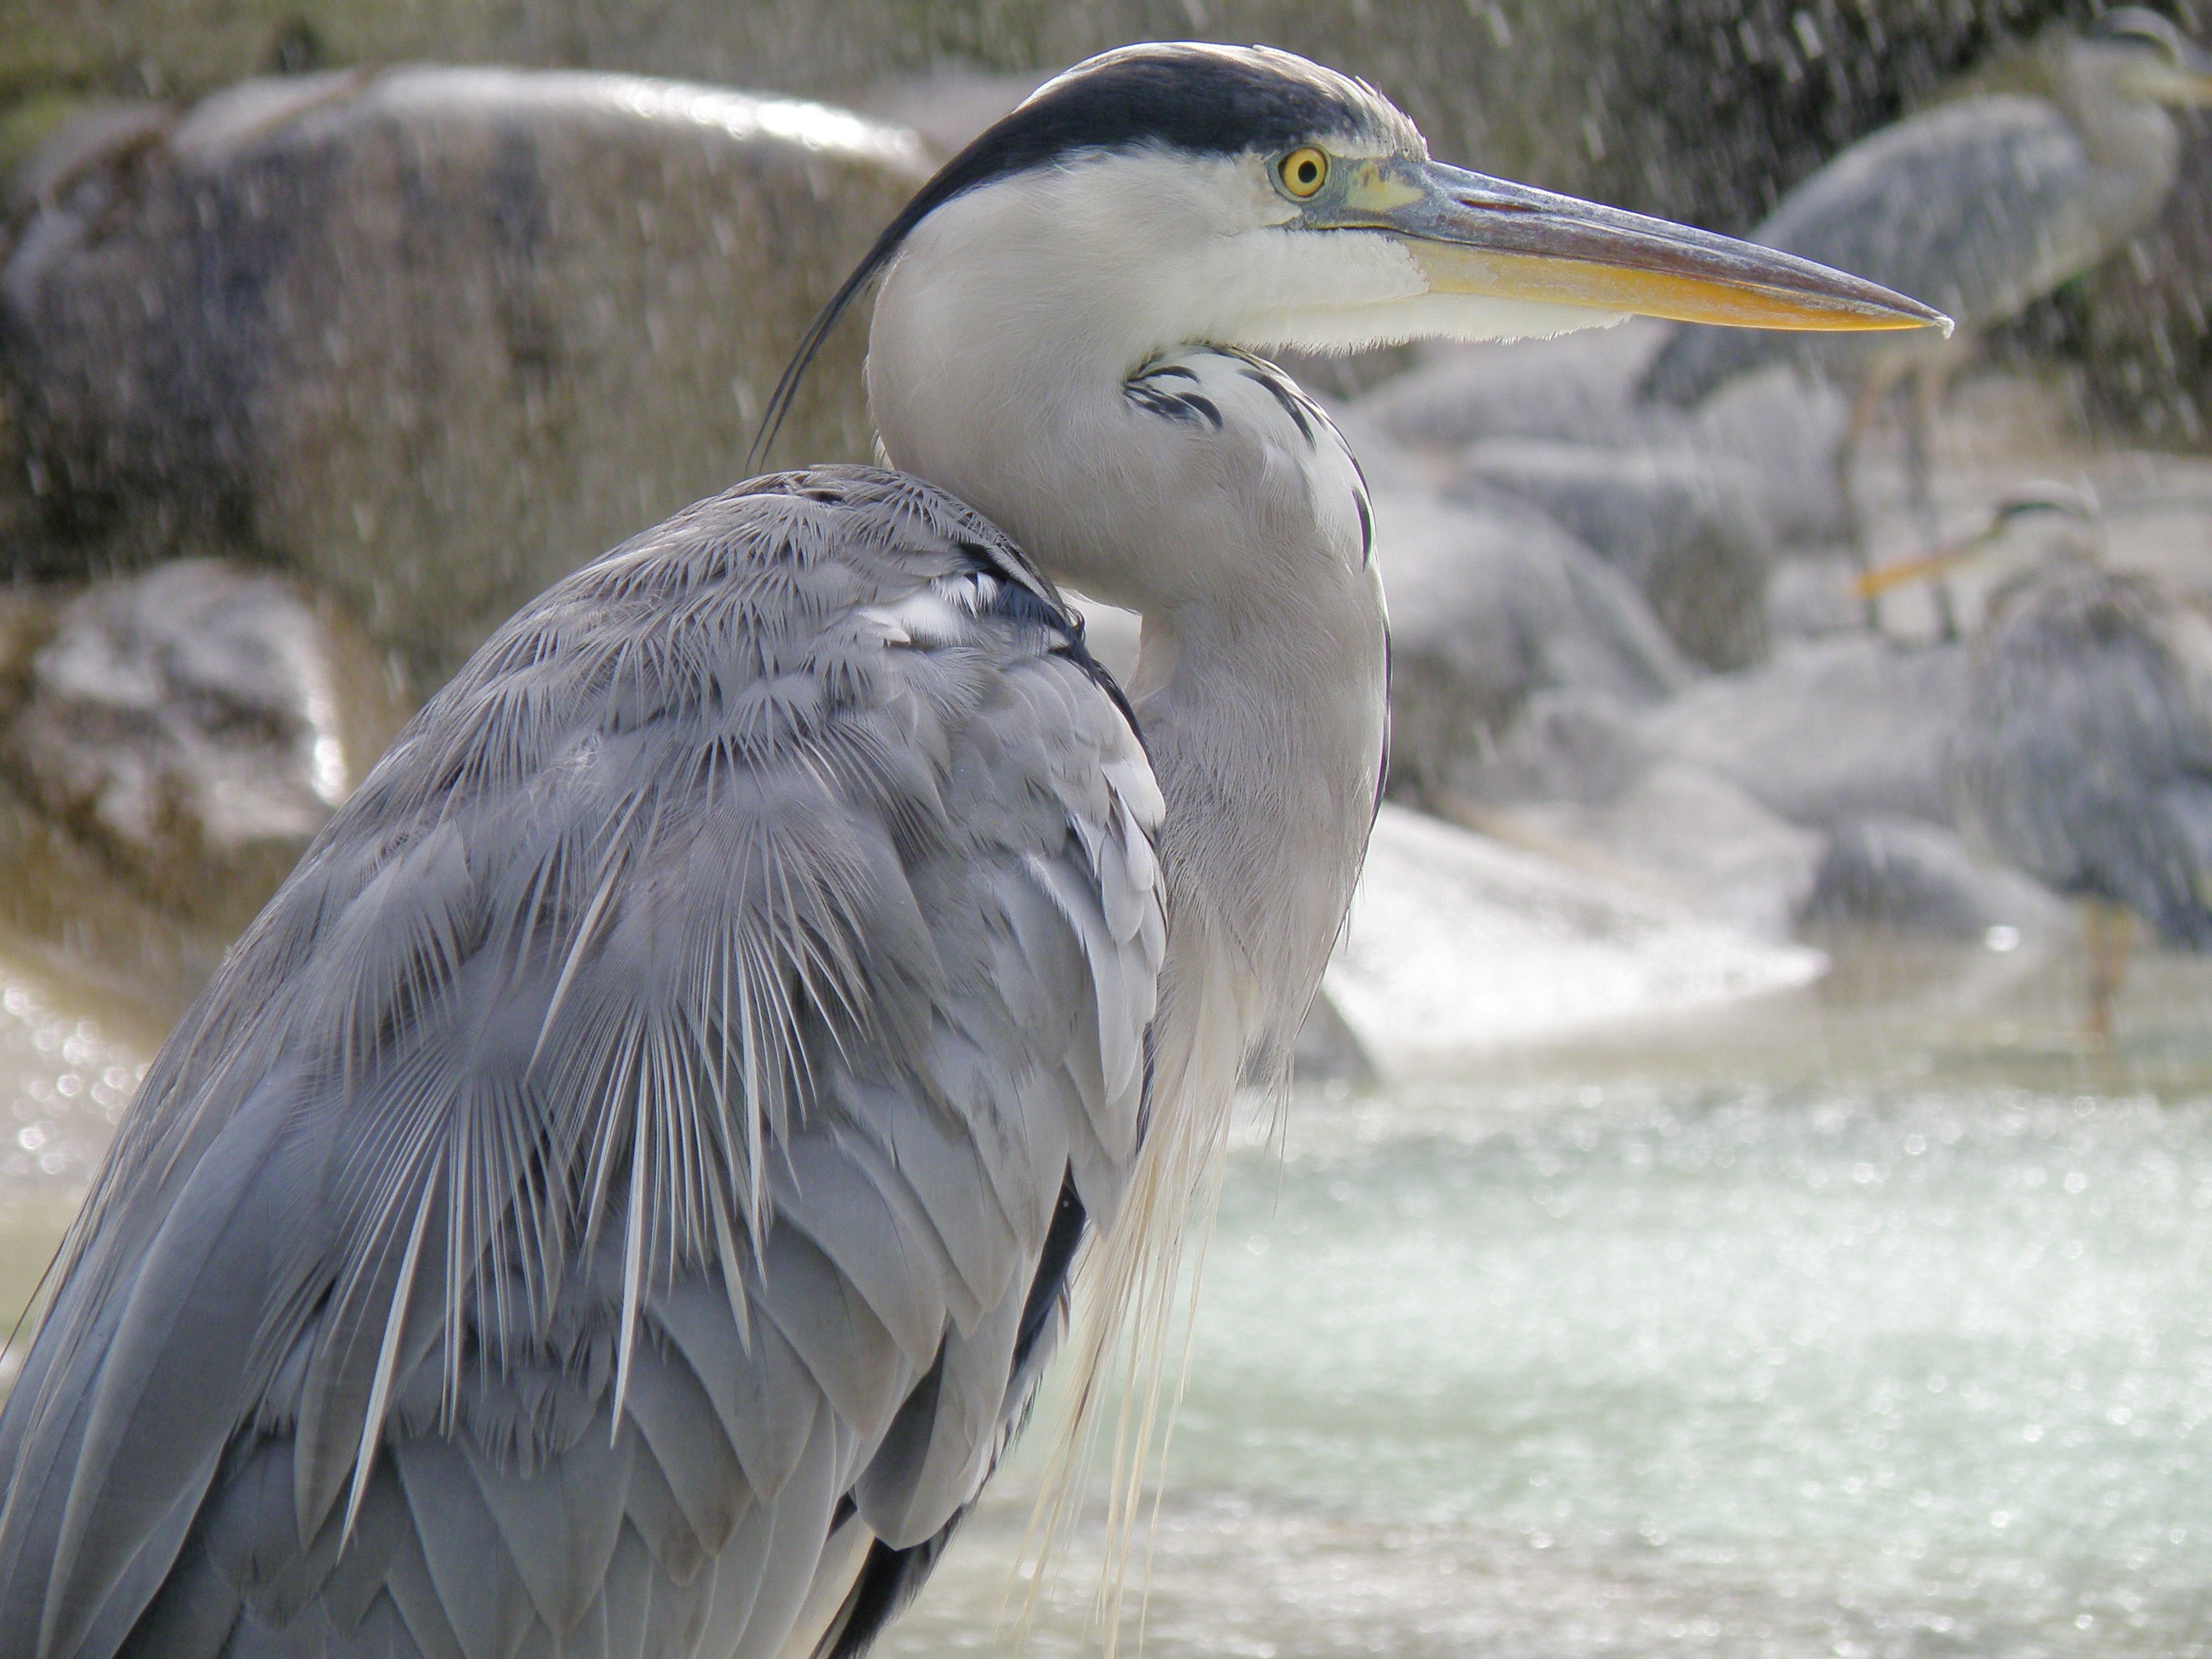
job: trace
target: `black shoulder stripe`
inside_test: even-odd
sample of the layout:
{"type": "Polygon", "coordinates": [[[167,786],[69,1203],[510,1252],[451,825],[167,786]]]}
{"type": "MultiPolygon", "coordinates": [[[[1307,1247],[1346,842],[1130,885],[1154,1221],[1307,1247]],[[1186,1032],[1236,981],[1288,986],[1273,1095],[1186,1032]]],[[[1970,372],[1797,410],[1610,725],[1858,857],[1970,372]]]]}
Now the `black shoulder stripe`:
{"type": "Polygon", "coordinates": [[[983,609],[986,614],[1054,631],[1080,641],[1082,626],[1080,617],[1053,605],[1029,587],[1004,581],[997,584],[995,594],[983,609]]]}
{"type": "Polygon", "coordinates": [[[1316,442],[1314,428],[1298,397],[1275,376],[1248,366],[1239,371],[1244,377],[1266,389],[1293,422],[1310,448],[1316,442]]]}
{"type": "Polygon", "coordinates": [[[1220,430],[1224,424],[1223,418],[1217,405],[1211,399],[1194,392],[1184,395],[1181,400],[1186,406],[1205,419],[1217,430],[1220,430]]]}
{"type": "Polygon", "coordinates": [[[1224,425],[1218,406],[1199,392],[1176,393],[1164,391],[1140,379],[1125,384],[1125,397],[1140,407],[1165,418],[1193,425],[1204,421],[1218,430],[1224,425]]]}

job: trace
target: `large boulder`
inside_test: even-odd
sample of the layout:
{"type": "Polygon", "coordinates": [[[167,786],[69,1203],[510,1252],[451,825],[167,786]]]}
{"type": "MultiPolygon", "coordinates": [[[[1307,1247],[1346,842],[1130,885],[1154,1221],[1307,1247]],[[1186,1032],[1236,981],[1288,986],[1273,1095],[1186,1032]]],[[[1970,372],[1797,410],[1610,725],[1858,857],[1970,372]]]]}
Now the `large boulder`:
{"type": "Polygon", "coordinates": [[[1954,817],[1944,755],[1965,705],[1968,652],[1960,645],[1901,648],[1873,636],[1858,635],[1790,645],[1755,673],[1712,678],[1636,720],[1636,738],[1650,750],[1691,760],[1734,781],[1771,810],[1793,823],[1824,829],[1871,814],[1901,815],[1948,826],[1954,817]]]}
{"type": "Polygon", "coordinates": [[[173,1006],[191,991],[389,742],[404,713],[374,649],[338,610],[268,572],[191,559],[64,596],[49,590],[17,590],[0,617],[0,918],[62,953],[80,973],[119,983],[154,1002],[173,1006]]]}
{"type": "Polygon", "coordinates": [[[1322,981],[1332,1008],[1384,1075],[1460,1065],[1472,1054],[1578,1038],[1808,983],[1823,971],[1825,958],[1802,946],[1755,939],[1652,890],[1650,885],[1466,830],[1388,804],[1382,810],[1342,942],[1322,981]]]}
{"type": "MultiPolygon", "coordinates": [[[[0,275],[0,349],[16,432],[48,514],[47,562],[246,549],[302,572],[345,599],[424,689],[450,672],[494,624],[558,576],[669,511],[742,477],[759,414],[805,325],[925,173],[917,140],[839,111],[684,83],[590,74],[418,68],[250,81],[209,99],[176,122],[94,151],[44,181],[0,275]]],[[[864,456],[868,434],[858,373],[865,329],[834,332],[793,408],[777,454],[810,459],[864,456]]]]}
{"type": "Polygon", "coordinates": [[[1483,828],[1522,844],[1629,881],[1752,937],[1778,942],[1790,938],[1796,918],[1813,894],[1826,849],[1826,837],[1784,821],[1728,778],[1690,763],[1664,757],[1635,772],[1618,792],[1580,799],[1535,799],[1477,817],[1483,828]]]}
{"type": "Polygon", "coordinates": [[[1486,441],[1471,446],[1462,456],[1461,483],[1517,495],[1535,504],[1623,574],[1643,592],[1668,634],[1689,657],[1710,667],[1728,671],[1763,659],[1768,645],[1765,590],[1775,538],[1757,480],[1747,469],[1723,459],[1677,451],[1600,449],[1571,442],[1516,439],[1486,441]]]}
{"type": "Polygon", "coordinates": [[[2006,951],[2029,939],[2050,939],[2066,926],[2066,904],[2024,873],[1977,859],[1958,835],[1921,820],[1877,813],[1844,823],[1832,833],[1815,882],[1800,913],[1800,923],[1811,927],[1846,927],[1986,944],[2006,951]]]}
{"type": "Polygon", "coordinates": [[[1785,543],[1834,543],[1847,540],[1850,524],[1837,464],[1849,416],[1848,398],[1835,385],[1802,378],[1784,364],[1763,372],[1738,378],[1685,416],[1680,446],[1703,458],[1720,462],[1749,481],[1775,536],[1785,543]]]}
{"type": "Polygon", "coordinates": [[[1686,424],[1681,411],[1641,404],[1634,390],[1644,369],[1666,333],[1665,325],[1635,319],[1613,327],[1573,332],[1550,340],[1431,346],[1419,364],[1365,394],[1358,402],[1362,416],[1385,436],[1403,447],[1452,451],[1492,438],[1536,438],[1615,447],[1644,447],[1686,424]]]}
{"type": "Polygon", "coordinates": [[[1577,690],[1538,694],[1482,763],[1462,775],[1463,787],[1442,804],[1450,814],[1486,831],[1643,886],[1754,937],[1783,939],[1812,892],[1826,847],[1823,835],[1785,819],[1735,779],[1654,744],[1644,728],[1648,717],[1599,692],[1577,690]]]}
{"type": "Polygon", "coordinates": [[[1633,586],[1548,517],[1516,497],[1474,490],[1450,502],[1413,489],[1377,489],[1374,498],[1376,555],[1389,598],[1392,618],[1393,788],[1419,799],[1449,784],[1483,757],[1534,692],[1571,687],[1590,688],[1631,707],[1653,704],[1686,687],[1694,676],[1633,586]]]}
{"type": "Polygon", "coordinates": [[[1369,391],[1356,404],[1359,420],[1389,442],[1414,451],[1452,452],[1489,441],[1531,438],[1611,452],[1658,452],[1753,493],[1773,535],[1785,541],[1826,541],[1844,537],[1848,526],[1835,464],[1848,413],[1844,396],[1832,386],[1801,377],[1784,366],[1735,380],[1692,410],[1641,399],[1637,384],[1668,325],[1632,319],[1613,329],[1585,331],[1544,341],[1429,347],[1419,364],[1369,391]]]}

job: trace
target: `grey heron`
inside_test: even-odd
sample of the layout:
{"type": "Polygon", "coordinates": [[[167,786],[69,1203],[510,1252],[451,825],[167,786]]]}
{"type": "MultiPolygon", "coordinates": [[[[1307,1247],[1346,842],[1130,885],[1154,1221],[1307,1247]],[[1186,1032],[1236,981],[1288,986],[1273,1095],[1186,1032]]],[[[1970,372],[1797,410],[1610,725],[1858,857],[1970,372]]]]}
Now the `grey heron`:
{"type": "Polygon", "coordinates": [[[827,465],[755,478],[640,534],[527,605],[430,702],[307,853],[159,1055],[63,1249],[0,1436],[0,1647],[35,1657],[856,1654],[921,1582],[1014,1431],[1060,1333],[1070,1265],[1090,1236],[1078,1395],[1094,1399],[1116,1322],[1160,1316],[1185,1216],[1248,1054],[1280,1061],[1346,912],[1383,772],[1387,636],[1359,471],[1328,419],[1255,349],[1563,331],[1632,312],[1813,328],[1936,325],[1931,309],[1798,259],[1445,167],[1371,88],[1279,52],[1157,45],[1104,55],[1053,81],[951,162],[895,220],[802,344],[784,392],[835,318],[878,278],[866,380],[889,469],[827,465]],[[1142,654],[1126,693],[1092,663],[1056,581],[1142,613],[1142,654]]]}
{"type": "Polygon", "coordinates": [[[2101,16],[2084,37],[2057,29],[2039,39],[2026,64],[2040,94],[1963,97],[1898,122],[1853,144],[1789,192],[1751,235],[1754,241],[1848,269],[1928,299],[1959,319],[1954,337],[1899,337],[1872,349],[1693,327],[1677,329],[1652,361],[1641,384],[1647,397],[1692,404],[1735,377],[1775,362],[1792,362],[1856,385],[1853,407],[1836,460],[1839,490],[1856,530],[1853,472],[1857,447],[1882,403],[1906,375],[1916,380],[1906,426],[1911,501],[1926,522],[1930,507],[1928,431],[1944,380],[1971,349],[1973,337],[2104,259],[2157,216],[2177,176],[2180,137],[2166,106],[2212,103],[2212,61],[2164,18],[2142,7],[2124,7],[2101,16]]]}
{"type": "Polygon", "coordinates": [[[2002,568],[1973,647],[1966,707],[1952,739],[1948,768],[1960,820],[1970,839],[2086,906],[2089,1036],[2107,1040],[2136,917],[2172,947],[2212,951],[2212,621],[2148,576],[2107,568],[2094,502],[2064,486],[2039,485],[2008,497],[1984,531],[1948,550],[1872,572],[1860,584],[1866,592],[1980,562],[2002,568]]]}

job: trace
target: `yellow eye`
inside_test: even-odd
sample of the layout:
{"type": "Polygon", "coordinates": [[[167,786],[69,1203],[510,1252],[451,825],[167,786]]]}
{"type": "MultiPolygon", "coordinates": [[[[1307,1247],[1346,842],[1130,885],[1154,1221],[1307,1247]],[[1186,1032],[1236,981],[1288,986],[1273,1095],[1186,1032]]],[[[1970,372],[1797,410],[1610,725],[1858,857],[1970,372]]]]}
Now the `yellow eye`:
{"type": "Polygon", "coordinates": [[[1285,191],[1294,198],[1303,200],[1313,197],[1326,181],[1328,170],[1328,158],[1320,149],[1306,145],[1292,151],[1279,165],[1279,176],[1285,191]]]}

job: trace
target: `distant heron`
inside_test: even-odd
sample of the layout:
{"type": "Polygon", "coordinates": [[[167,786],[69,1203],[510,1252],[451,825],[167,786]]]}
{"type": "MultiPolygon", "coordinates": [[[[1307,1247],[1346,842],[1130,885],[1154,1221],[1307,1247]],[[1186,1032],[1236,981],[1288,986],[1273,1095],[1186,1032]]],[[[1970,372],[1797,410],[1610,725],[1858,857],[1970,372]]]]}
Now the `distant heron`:
{"type": "Polygon", "coordinates": [[[2052,887],[2085,901],[2090,1035],[2101,1042],[2111,1035],[2113,1001],[2124,978],[2135,916],[2148,921],[2170,946],[2212,951],[2212,622],[2148,577],[2107,569],[2094,503],[2063,486],[2039,486],[2008,499],[1983,532],[1947,552],[1875,571],[1860,584],[1868,592],[1974,563],[2002,562],[2011,574],[1994,592],[1972,656],[1967,706],[1953,740],[1949,772],[1967,836],[2052,887]]]}
{"type": "Polygon", "coordinates": [[[834,321],[878,275],[867,382],[883,447],[903,471],[832,465],[754,479],[639,535],[526,607],[430,702],[315,843],[160,1054],[56,1264],[43,1320],[0,1425],[0,1649],[33,1659],[851,1654],[860,1651],[923,1580],[1024,1415],[1087,1234],[1096,1323],[1079,1346],[1078,1394],[1095,1401],[1113,1333],[1165,1317],[1181,1231],[1248,1054],[1280,1064],[1338,932],[1363,855],[1384,764],[1386,633],[1360,474],[1328,420],[1255,349],[1559,331],[1634,312],[1787,327],[1911,328],[1943,320],[1921,305],[1795,258],[1435,164],[1408,121],[1368,87],[1279,52],[1156,45],[1105,55],[1049,83],[949,164],[894,221],[803,342],[776,408],[834,321]],[[1094,664],[1055,579],[1143,615],[1142,653],[1127,695],[1094,664]]]}
{"type": "Polygon", "coordinates": [[[1687,327],[1676,330],[1655,358],[1642,383],[1647,395],[1676,404],[1694,404],[1732,379],[1773,362],[1792,362],[1856,384],[1856,398],[1837,456],[1838,489],[1858,537],[1853,468],[1859,443],[1891,391],[1909,374],[1917,380],[1907,422],[1910,492],[1931,540],[1929,429],[1945,380],[1971,349],[1973,337],[2101,261],[2157,216],[2176,178],[2180,137],[2166,106],[2212,103],[2212,60],[2154,12],[2127,6],[2100,17],[2086,38],[2057,31],[2038,42],[2029,64],[2044,95],[1984,95],[1949,102],[1894,124],[1855,143],[1790,191],[1752,234],[1754,241],[1860,272],[1938,304],[1960,321],[1955,336],[1898,336],[1874,347],[1687,327]]]}

